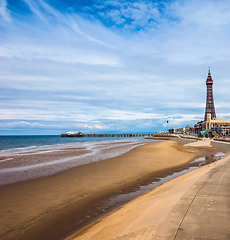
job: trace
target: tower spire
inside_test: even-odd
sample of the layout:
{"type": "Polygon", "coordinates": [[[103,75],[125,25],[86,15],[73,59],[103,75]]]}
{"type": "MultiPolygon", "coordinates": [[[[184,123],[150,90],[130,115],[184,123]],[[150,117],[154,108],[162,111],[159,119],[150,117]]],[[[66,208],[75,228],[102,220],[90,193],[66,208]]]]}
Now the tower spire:
{"type": "Polygon", "coordinates": [[[211,119],[216,118],[215,108],[214,106],[213,91],[212,84],[213,86],[213,81],[211,76],[210,67],[209,68],[208,74],[206,82],[207,90],[206,106],[205,115],[205,120],[207,120],[207,114],[211,114],[211,119]]]}

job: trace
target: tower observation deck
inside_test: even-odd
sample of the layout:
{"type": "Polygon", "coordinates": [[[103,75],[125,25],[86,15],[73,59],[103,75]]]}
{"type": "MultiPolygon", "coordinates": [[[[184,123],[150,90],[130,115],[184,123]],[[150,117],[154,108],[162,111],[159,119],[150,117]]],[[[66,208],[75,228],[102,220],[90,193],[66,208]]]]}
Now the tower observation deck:
{"type": "Polygon", "coordinates": [[[217,118],[216,117],[215,109],[214,105],[213,92],[213,87],[212,89],[213,82],[210,71],[210,67],[209,70],[206,82],[207,90],[206,97],[207,95],[206,101],[206,105],[205,116],[204,120],[206,121],[207,119],[207,115],[210,114],[211,114],[211,119],[217,118]]]}

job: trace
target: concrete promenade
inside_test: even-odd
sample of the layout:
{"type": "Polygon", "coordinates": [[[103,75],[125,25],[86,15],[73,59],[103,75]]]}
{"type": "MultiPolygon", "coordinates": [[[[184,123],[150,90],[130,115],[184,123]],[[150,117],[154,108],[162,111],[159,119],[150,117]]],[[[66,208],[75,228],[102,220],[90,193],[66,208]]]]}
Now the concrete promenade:
{"type": "MultiPolygon", "coordinates": [[[[79,234],[79,232],[67,239],[79,239],[84,240],[88,239],[95,240],[104,240],[115,239],[120,240],[127,239],[146,240],[150,239],[185,240],[230,240],[230,155],[226,158],[186,174],[164,184],[141,196],[123,206],[95,222],[90,228],[86,229],[79,234]]],[[[226,151],[230,150],[230,144],[214,143],[210,145],[219,145],[219,147],[226,151]]]]}
{"type": "Polygon", "coordinates": [[[203,178],[198,179],[194,186],[188,190],[178,203],[176,207],[177,211],[182,211],[184,215],[181,219],[178,227],[172,239],[182,240],[183,239],[213,239],[217,240],[224,239],[230,239],[230,157],[227,157],[227,159],[211,165],[210,170],[205,174],[203,178]]]}

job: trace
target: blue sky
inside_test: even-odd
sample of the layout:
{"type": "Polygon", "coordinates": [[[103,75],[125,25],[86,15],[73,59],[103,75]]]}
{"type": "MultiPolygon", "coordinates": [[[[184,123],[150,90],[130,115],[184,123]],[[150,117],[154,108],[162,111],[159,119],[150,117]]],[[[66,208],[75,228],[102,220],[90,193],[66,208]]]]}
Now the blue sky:
{"type": "Polygon", "coordinates": [[[1,110],[0,127],[0,134],[60,134],[69,130],[81,131],[85,133],[94,132],[98,133],[125,132],[153,132],[167,129],[166,121],[169,120],[169,128],[193,125],[198,121],[203,120],[204,114],[206,87],[205,83],[209,65],[214,82],[214,95],[217,117],[230,119],[230,79],[229,75],[230,55],[229,41],[230,37],[230,0],[213,0],[123,1],[113,0],[109,1],[89,0],[1,0],[0,5],[0,106],[1,110]]]}

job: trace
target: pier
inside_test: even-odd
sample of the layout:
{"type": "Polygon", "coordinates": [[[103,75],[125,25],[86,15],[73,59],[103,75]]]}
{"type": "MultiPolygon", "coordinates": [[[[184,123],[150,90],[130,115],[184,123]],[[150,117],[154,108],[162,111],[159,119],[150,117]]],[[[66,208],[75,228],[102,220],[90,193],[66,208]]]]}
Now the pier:
{"type": "Polygon", "coordinates": [[[132,137],[148,137],[152,136],[152,133],[138,134],[131,134],[133,133],[126,134],[128,133],[120,134],[101,134],[103,133],[95,134],[96,133],[92,134],[80,134],[82,135],[76,134],[72,134],[64,133],[66,134],[61,134],[61,137],[117,137],[115,138],[120,137],[125,137],[123,138],[132,137]]]}

